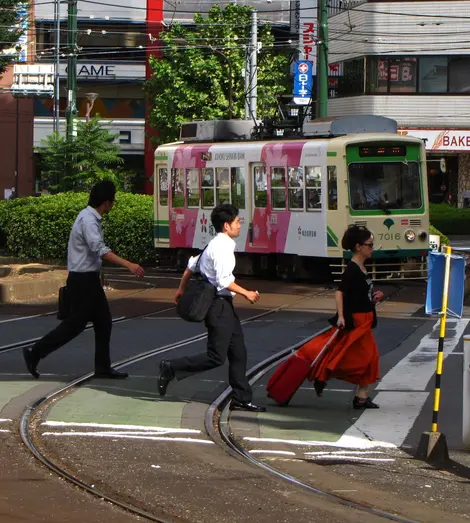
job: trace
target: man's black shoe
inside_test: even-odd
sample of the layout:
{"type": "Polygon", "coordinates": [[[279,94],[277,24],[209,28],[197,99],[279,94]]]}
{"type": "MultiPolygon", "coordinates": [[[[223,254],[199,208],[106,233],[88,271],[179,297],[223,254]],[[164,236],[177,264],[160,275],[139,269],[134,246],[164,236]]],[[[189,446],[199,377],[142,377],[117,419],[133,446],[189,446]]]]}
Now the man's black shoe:
{"type": "Polygon", "coordinates": [[[266,412],[266,408],[264,407],[258,406],[252,403],[251,402],[247,403],[240,402],[236,400],[232,400],[231,404],[230,405],[230,409],[231,411],[236,410],[254,412],[266,412]]]}
{"type": "Polygon", "coordinates": [[[23,355],[27,369],[34,378],[37,379],[41,376],[40,375],[37,370],[37,366],[39,362],[40,358],[34,354],[31,347],[29,348],[23,348],[23,355]]]}
{"type": "Polygon", "coordinates": [[[124,379],[128,378],[128,373],[122,372],[120,372],[112,368],[108,368],[110,369],[102,370],[96,370],[94,376],[95,378],[108,379],[124,379]]]}
{"type": "Polygon", "coordinates": [[[170,361],[166,360],[162,360],[160,363],[160,374],[158,380],[158,389],[161,397],[165,396],[168,385],[174,377],[174,372],[171,366],[170,361]]]}

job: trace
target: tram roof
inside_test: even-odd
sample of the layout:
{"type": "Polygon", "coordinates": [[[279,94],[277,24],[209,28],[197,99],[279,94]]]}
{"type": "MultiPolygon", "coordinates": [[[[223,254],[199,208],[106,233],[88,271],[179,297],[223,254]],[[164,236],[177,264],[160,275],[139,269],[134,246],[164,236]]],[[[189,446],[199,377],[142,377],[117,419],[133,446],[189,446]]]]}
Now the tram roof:
{"type": "Polygon", "coordinates": [[[268,129],[260,122],[255,122],[248,120],[216,120],[187,122],[182,124],[180,132],[180,140],[184,143],[232,142],[259,140],[263,141],[274,140],[312,138],[331,138],[353,134],[374,133],[386,133],[397,134],[398,125],[395,120],[381,116],[371,115],[352,115],[348,116],[337,116],[318,119],[306,122],[300,127],[293,127],[293,123],[274,125],[268,129]],[[280,135],[278,131],[288,131],[280,135]]]}

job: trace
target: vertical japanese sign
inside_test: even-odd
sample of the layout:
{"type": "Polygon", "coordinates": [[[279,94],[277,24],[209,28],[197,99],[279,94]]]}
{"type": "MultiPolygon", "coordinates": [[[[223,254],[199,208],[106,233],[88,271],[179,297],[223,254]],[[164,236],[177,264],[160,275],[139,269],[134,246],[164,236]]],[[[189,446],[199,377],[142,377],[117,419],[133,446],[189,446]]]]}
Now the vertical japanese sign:
{"type": "Polygon", "coordinates": [[[313,82],[313,65],[311,61],[303,61],[297,61],[294,66],[294,95],[293,102],[299,105],[308,105],[310,102],[312,94],[313,82]]]}
{"type": "Polygon", "coordinates": [[[312,72],[313,76],[316,76],[317,61],[317,50],[318,30],[317,7],[317,3],[310,0],[297,0],[295,3],[295,8],[299,10],[298,22],[299,40],[299,59],[312,62],[313,67],[312,72]]]}

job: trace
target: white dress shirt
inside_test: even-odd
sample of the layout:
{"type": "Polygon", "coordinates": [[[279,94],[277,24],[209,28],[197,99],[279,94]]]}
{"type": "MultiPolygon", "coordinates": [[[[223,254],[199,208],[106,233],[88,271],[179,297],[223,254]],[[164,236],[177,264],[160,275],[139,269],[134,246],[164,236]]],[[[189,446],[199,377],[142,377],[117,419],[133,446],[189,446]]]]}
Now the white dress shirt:
{"type": "Polygon", "coordinates": [[[68,260],[67,267],[69,271],[76,272],[95,272],[100,271],[102,263],[102,257],[112,250],[105,245],[103,236],[101,215],[92,207],[88,206],[80,212],[75,221],[70,234],[68,245],[68,260]]]}
{"type": "MultiPolygon", "coordinates": [[[[210,283],[216,287],[218,296],[233,296],[236,294],[226,289],[229,285],[235,281],[235,277],[233,275],[233,271],[235,267],[235,257],[234,252],[236,244],[227,234],[219,233],[209,243],[202,256],[199,266],[199,271],[206,276],[210,283]]],[[[190,258],[187,266],[192,272],[196,272],[196,266],[200,255],[190,258]]]]}

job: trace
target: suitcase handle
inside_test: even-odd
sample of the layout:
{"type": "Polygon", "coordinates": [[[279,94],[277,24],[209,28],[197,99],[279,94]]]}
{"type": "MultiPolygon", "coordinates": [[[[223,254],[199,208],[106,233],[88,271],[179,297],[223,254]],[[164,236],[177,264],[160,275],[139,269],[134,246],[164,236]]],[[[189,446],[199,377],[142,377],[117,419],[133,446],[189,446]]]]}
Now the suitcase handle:
{"type": "Polygon", "coordinates": [[[335,329],[335,330],[330,338],[323,348],[316,357],[313,361],[310,366],[311,370],[315,366],[318,361],[323,355],[340,332],[339,329],[335,329]]]}

